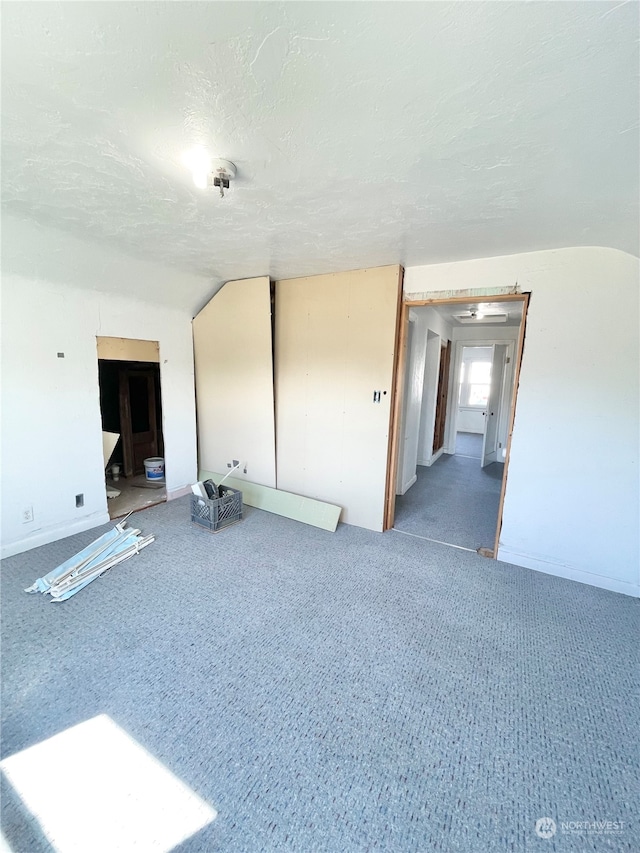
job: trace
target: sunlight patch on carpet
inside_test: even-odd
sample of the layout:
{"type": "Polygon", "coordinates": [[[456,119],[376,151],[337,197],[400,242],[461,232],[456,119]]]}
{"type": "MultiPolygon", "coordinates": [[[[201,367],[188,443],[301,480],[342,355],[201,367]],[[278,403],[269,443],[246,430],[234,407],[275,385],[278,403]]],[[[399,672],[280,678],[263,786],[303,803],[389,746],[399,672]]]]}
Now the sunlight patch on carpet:
{"type": "Polygon", "coordinates": [[[0,767],[30,812],[37,820],[44,835],[58,853],[112,853],[116,851],[134,850],[140,853],[166,853],[213,821],[217,812],[149,753],[107,715],[99,715],[3,760],[0,767]]]}

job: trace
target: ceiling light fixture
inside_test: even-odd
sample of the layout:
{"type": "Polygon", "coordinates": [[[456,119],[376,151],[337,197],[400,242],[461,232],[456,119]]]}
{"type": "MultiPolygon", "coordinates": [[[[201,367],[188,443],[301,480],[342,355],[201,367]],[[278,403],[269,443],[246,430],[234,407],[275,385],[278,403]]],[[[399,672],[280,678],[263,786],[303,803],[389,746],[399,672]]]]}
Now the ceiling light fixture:
{"type": "Polygon", "coordinates": [[[236,176],[236,166],[231,162],[224,159],[217,159],[213,164],[213,186],[219,187],[221,197],[224,197],[224,190],[229,188],[230,183],[236,176]]]}
{"type": "Polygon", "coordinates": [[[508,318],[508,314],[504,313],[493,313],[485,314],[481,312],[471,311],[462,314],[454,315],[455,319],[460,323],[465,324],[482,323],[493,324],[506,322],[508,318]]]}
{"type": "Polygon", "coordinates": [[[196,146],[184,154],[181,160],[183,165],[191,171],[194,184],[198,189],[206,189],[210,186],[219,188],[221,197],[224,197],[224,190],[229,188],[230,182],[236,177],[237,171],[233,163],[224,159],[212,158],[202,146],[196,146]]]}

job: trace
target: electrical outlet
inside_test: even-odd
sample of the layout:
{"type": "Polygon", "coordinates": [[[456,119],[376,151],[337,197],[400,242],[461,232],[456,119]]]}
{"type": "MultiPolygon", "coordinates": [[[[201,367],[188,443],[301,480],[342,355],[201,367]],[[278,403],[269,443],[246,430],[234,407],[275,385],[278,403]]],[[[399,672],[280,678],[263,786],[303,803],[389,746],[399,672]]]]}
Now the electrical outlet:
{"type": "Polygon", "coordinates": [[[76,508],[79,508],[84,506],[84,495],[85,494],[81,493],[76,495],[75,500],[76,508]]]}
{"type": "Polygon", "coordinates": [[[29,506],[22,509],[22,523],[26,523],[33,522],[34,518],[33,507],[29,506]]]}

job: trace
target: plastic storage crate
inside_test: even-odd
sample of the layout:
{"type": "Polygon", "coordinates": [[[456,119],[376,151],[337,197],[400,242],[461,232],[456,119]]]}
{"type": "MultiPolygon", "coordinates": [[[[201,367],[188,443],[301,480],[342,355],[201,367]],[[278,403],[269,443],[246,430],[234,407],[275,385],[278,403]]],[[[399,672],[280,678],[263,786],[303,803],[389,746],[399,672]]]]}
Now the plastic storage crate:
{"type": "Polygon", "coordinates": [[[242,519],[243,504],[242,499],[242,492],[231,487],[219,486],[222,497],[215,499],[207,499],[191,494],[191,522],[213,532],[220,530],[242,519]]]}

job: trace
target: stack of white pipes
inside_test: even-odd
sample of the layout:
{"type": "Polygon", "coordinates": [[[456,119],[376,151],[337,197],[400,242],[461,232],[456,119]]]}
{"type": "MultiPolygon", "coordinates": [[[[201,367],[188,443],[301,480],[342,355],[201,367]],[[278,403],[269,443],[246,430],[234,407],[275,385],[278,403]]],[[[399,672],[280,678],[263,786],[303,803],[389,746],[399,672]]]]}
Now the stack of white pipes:
{"type": "Polygon", "coordinates": [[[124,520],[72,557],[43,577],[36,580],[33,585],[24,591],[31,593],[43,593],[52,595],[50,600],[60,602],[66,600],[111,568],[129,558],[154,541],[154,535],[142,536],[140,529],[125,527],[128,516],[124,520]]]}

